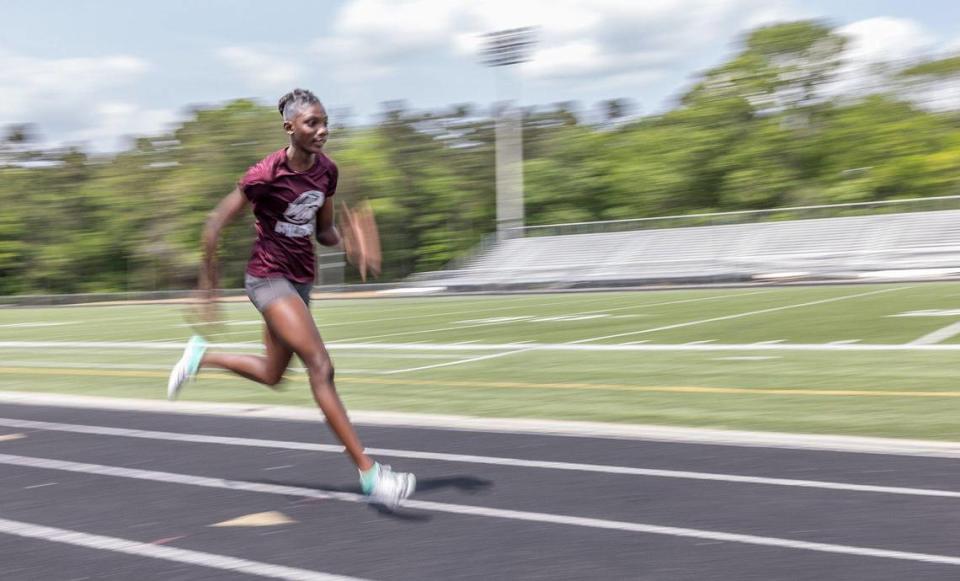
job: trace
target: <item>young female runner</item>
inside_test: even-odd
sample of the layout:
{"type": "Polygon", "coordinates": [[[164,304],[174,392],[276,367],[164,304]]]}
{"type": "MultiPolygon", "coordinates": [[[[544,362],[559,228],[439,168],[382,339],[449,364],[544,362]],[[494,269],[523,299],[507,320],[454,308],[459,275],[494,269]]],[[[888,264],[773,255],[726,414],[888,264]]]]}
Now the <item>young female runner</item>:
{"type": "Polygon", "coordinates": [[[206,367],[222,368],[271,387],[279,383],[294,353],[304,362],[315,399],[331,428],[360,472],[361,489],[375,501],[394,508],[413,493],[416,481],[412,474],[395,472],[367,456],[335,388],[333,365],[309,309],[310,291],[314,279],[315,259],[313,237],[323,246],[336,246],[342,239],[334,223],[334,201],[339,168],[322,151],[328,137],[328,116],[321,102],[309,91],[297,89],[281,97],[278,106],[290,144],[249,168],[234,190],[220,202],[207,221],[203,233],[204,263],[200,283],[205,302],[206,319],[215,320],[215,294],[218,287],[217,248],[221,228],[250,205],[255,216],[257,236],[244,280],[247,294],[264,319],[264,356],[207,352],[207,343],[199,334],[191,338],[181,359],[172,370],[168,384],[168,398],[175,399],[186,381],[206,367]]]}

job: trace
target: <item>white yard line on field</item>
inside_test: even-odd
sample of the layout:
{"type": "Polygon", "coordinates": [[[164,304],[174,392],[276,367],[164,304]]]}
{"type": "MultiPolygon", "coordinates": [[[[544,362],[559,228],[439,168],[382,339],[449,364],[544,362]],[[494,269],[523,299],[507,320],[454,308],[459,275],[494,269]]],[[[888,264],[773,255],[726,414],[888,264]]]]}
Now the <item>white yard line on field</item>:
{"type": "Polygon", "coordinates": [[[569,342],[571,344],[578,344],[626,336],[663,331],[722,321],[730,320],[781,311],[836,302],[908,289],[914,287],[896,287],[898,288],[885,289],[826,299],[751,311],[729,315],[704,319],[628,332],[583,339],[569,342]]]}
{"type": "Polygon", "coordinates": [[[956,322],[952,324],[932,332],[910,342],[911,345],[929,345],[936,344],[960,334],[960,322],[956,322]]]}
{"type": "MultiPolygon", "coordinates": [[[[439,328],[405,331],[379,335],[348,338],[339,340],[341,342],[353,342],[390,337],[428,333],[434,333],[446,331],[457,331],[463,329],[496,325],[508,325],[521,323],[525,321],[510,319],[491,321],[468,325],[458,325],[439,328]]],[[[583,315],[631,309],[640,309],[652,307],[715,300],[760,294],[771,291],[754,291],[747,293],[741,293],[667,301],[656,303],[640,304],[609,308],[595,311],[585,311],[573,314],[577,315],[583,315]]]]}
{"type": "MultiPolygon", "coordinates": [[[[520,353],[534,349],[537,347],[531,347],[529,348],[524,348],[498,353],[487,355],[473,357],[450,362],[429,365],[383,372],[384,375],[388,375],[411,372],[470,363],[478,361],[487,360],[501,357],[520,353]]],[[[520,342],[523,343],[531,343],[529,342],[520,342]]]]}

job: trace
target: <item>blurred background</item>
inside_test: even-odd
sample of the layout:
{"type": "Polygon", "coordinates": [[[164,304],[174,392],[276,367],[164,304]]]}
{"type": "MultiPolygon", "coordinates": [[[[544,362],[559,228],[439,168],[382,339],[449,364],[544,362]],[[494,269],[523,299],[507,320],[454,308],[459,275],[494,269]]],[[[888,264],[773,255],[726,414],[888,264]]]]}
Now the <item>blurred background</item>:
{"type": "MultiPolygon", "coordinates": [[[[956,580],[960,432],[960,3],[943,0],[319,0],[310,2],[5,0],[0,19],[0,579],[235,579],[243,573],[291,579],[439,579],[956,580]],[[372,454],[418,476],[416,500],[399,514],[367,511],[352,466],[320,422],[302,362],[293,360],[278,392],[221,370],[205,368],[176,403],[165,402],[165,381],[195,328],[189,298],[197,285],[203,222],[251,164],[288,144],[275,103],[295,86],[316,92],[331,116],[330,155],[340,167],[337,201],[374,208],[383,250],[382,275],[366,285],[338,248],[321,249],[312,313],[336,364],[337,389],[372,454]]],[[[249,213],[231,224],[221,242],[223,324],[201,328],[218,351],[261,353],[264,321],[240,290],[255,230],[249,213]]]]}
{"type": "MultiPolygon", "coordinates": [[[[93,4],[45,1],[6,5],[0,45],[0,295],[192,289],[198,267],[200,230],[205,217],[249,165],[285,144],[274,102],[296,85],[311,89],[326,103],[334,127],[328,151],[342,169],[338,197],[349,203],[368,197],[376,210],[384,248],[384,283],[462,264],[486,247],[477,246],[506,223],[515,230],[506,237],[545,232],[517,227],[950,196],[960,180],[960,37],[958,8],[948,2],[780,2],[682,0],[641,4],[621,1],[485,2],[340,0],[277,11],[250,1],[171,2],[148,7],[109,0],[93,4]],[[529,27],[521,57],[498,67],[491,60],[491,32],[529,27]],[[497,188],[512,194],[513,214],[497,215],[497,188]],[[499,118],[505,125],[498,187],[495,127],[499,118]],[[42,23],[23,27],[41,12],[42,23]]],[[[224,246],[225,286],[239,287],[253,232],[247,220],[232,227],[224,246]]],[[[358,279],[335,256],[322,271],[326,284],[358,279]]],[[[657,227],[717,223],[713,220],[657,224],[657,227]]],[[[814,216],[842,215],[841,208],[814,216]]],[[[957,207],[950,199],[935,208],[957,207]]],[[[774,218],[812,217],[794,213],[774,218]]]]}

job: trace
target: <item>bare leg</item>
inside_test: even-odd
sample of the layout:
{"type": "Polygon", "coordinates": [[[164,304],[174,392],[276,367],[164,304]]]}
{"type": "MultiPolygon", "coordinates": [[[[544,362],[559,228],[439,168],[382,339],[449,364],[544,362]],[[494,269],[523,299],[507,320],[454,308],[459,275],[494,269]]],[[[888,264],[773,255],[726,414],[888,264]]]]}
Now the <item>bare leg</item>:
{"type": "Polygon", "coordinates": [[[225,369],[252,380],[268,386],[272,388],[281,382],[285,371],[293,354],[292,350],[286,345],[266,325],[264,332],[265,355],[230,354],[210,352],[205,353],[199,367],[213,367],[225,369]]]}
{"type": "Polygon", "coordinates": [[[263,316],[273,336],[301,359],[306,366],[314,398],[324,414],[331,429],[345,447],[347,452],[359,469],[363,471],[370,469],[374,463],[365,453],[356,432],[336,391],[334,383],[334,368],[315,323],[307,307],[298,296],[286,296],[273,302],[265,309],[263,316]]]}

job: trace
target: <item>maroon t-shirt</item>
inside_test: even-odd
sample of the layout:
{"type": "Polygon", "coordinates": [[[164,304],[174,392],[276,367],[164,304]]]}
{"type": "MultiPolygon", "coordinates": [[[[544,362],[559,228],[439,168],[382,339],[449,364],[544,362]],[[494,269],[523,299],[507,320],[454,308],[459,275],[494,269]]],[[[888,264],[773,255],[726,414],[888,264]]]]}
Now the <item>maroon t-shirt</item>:
{"type": "Polygon", "coordinates": [[[286,147],[270,155],[251,167],[237,184],[252,204],[256,220],[257,236],[246,272],[256,277],[282,277],[297,283],[308,283],[314,281],[315,265],[314,239],[316,215],[326,199],[334,195],[337,187],[338,169],[332,160],[322,154],[317,154],[314,166],[303,172],[294,171],[288,166],[286,147]]]}

